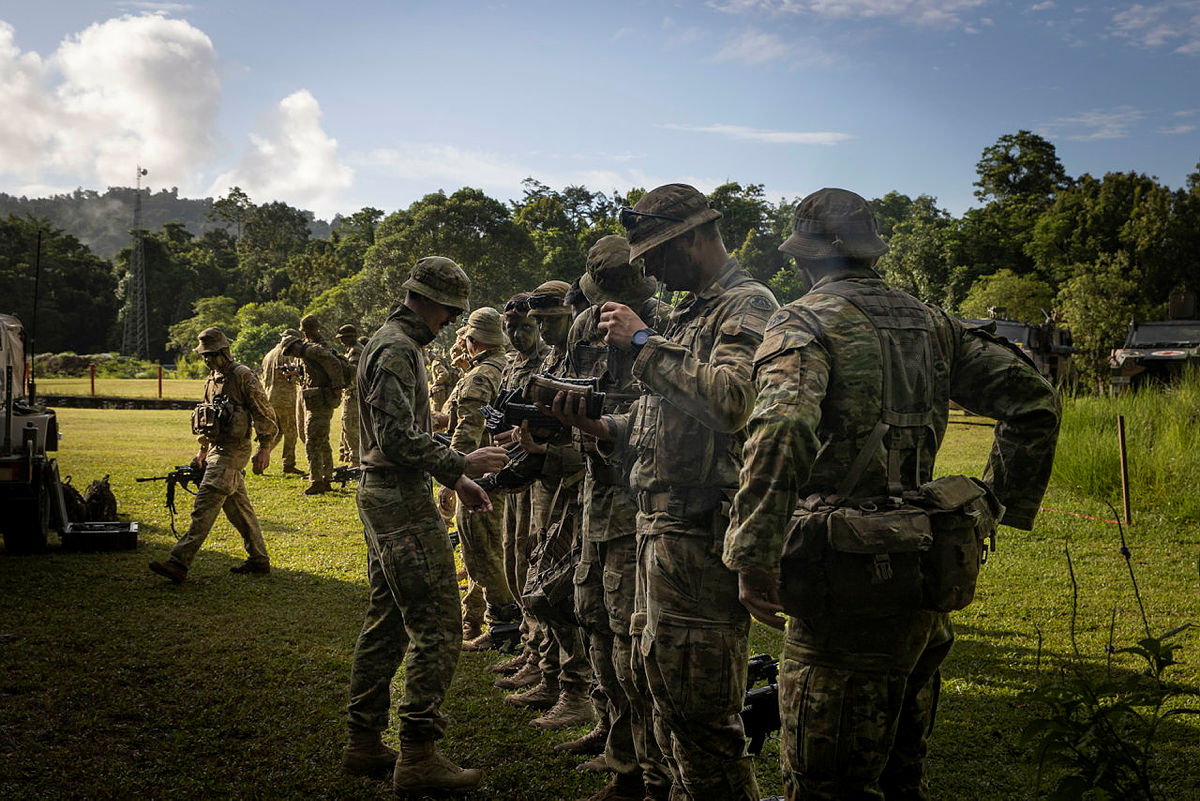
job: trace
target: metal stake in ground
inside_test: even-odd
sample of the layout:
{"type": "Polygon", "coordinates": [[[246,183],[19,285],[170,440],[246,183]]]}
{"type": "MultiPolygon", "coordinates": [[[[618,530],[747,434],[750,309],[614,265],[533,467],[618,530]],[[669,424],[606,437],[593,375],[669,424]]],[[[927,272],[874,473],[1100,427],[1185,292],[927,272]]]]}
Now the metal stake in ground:
{"type": "Polygon", "coordinates": [[[1117,415],[1117,423],[1118,441],[1122,491],[1124,521],[1124,525],[1132,525],[1129,489],[1128,469],[1124,415],[1117,415]]]}

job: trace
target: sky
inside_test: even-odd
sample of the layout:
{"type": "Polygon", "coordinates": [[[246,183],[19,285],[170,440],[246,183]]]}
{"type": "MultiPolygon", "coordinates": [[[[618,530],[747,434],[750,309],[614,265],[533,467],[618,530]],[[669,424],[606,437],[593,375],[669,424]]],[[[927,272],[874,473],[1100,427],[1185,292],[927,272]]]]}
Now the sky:
{"type": "Polygon", "coordinates": [[[254,0],[183,3],[122,0],[0,1],[0,191],[28,197],[133,184],[138,165],[148,170],[142,185],[190,197],[221,196],[236,184],[257,203],[281,200],[327,219],[371,206],[390,214],[429,193],[472,185],[501,200],[519,199],[527,176],[558,189],[577,184],[608,193],[676,181],[707,191],[727,181],[763,185],[769,200],[798,198],[827,185],[845,187],[872,199],[893,190],[915,197],[926,193],[956,217],[974,205],[975,166],[983,150],[1003,135],[1029,129],[1052,141],[1069,176],[1137,170],[1178,189],[1200,161],[1200,0],[1092,3],[1057,0],[659,0],[457,2],[254,0]]]}

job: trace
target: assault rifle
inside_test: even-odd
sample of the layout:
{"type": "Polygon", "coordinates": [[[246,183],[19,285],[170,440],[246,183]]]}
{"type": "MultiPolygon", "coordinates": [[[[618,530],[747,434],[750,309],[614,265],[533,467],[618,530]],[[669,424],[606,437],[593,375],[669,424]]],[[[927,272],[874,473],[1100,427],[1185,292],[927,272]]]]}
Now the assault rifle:
{"type": "MultiPolygon", "coordinates": [[[[348,482],[359,480],[363,469],[359,466],[342,465],[334,468],[329,482],[339,482],[343,490],[348,482]]],[[[449,436],[443,433],[436,433],[432,435],[434,439],[441,444],[449,448],[451,440],[449,436]]]]}
{"type": "Polygon", "coordinates": [[[304,365],[300,362],[280,364],[278,367],[279,371],[284,374],[285,377],[294,382],[302,382],[304,375],[304,365]]]}
{"type": "Polygon", "coordinates": [[[529,423],[530,428],[554,432],[563,430],[564,426],[555,418],[539,409],[538,404],[549,408],[558,392],[573,392],[584,396],[586,404],[585,414],[592,419],[600,419],[604,411],[605,393],[599,391],[599,380],[595,378],[563,378],[547,374],[537,374],[532,377],[525,389],[517,388],[501,391],[495,403],[482,407],[481,412],[485,419],[485,428],[493,435],[497,435],[525,422],[529,423]]]}
{"type": "Polygon", "coordinates": [[[166,494],[165,505],[170,514],[172,532],[177,534],[174,524],[176,509],[175,499],[177,486],[181,486],[186,491],[195,496],[197,490],[189,489],[190,484],[198,489],[204,475],[205,467],[195,464],[179,465],[163,476],[158,476],[135,478],[137,482],[166,481],[166,494]]]}
{"type": "Polygon", "coordinates": [[[743,707],[740,713],[746,737],[750,740],[748,748],[749,753],[756,755],[761,752],[767,736],[781,727],[778,691],[778,661],[767,654],[759,654],[749,659],[747,671],[747,691],[745,695],[743,707]],[[761,681],[765,686],[754,687],[761,681]]]}

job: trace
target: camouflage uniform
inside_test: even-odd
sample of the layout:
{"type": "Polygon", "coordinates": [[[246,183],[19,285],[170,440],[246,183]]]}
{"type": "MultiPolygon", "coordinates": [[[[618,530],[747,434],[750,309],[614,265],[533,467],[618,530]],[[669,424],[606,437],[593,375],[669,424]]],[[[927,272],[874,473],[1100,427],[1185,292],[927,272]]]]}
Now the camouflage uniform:
{"type": "Polygon", "coordinates": [[[332,415],[339,402],[343,386],[342,365],[328,345],[321,341],[306,341],[299,343],[297,356],[304,362],[304,383],[301,392],[305,411],[304,420],[306,456],[308,460],[311,480],[314,484],[327,484],[332,476],[333,464],[330,436],[332,415]]]}
{"type": "Polygon", "coordinates": [[[460,371],[451,364],[448,357],[435,355],[430,362],[430,391],[432,410],[441,412],[446,401],[461,377],[460,371]]]}
{"type": "MultiPolygon", "coordinates": [[[[581,493],[582,551],[575,577],[575,612],[588,638],[590,660],[597,679],[596,706],[606,705],[610,726],[605,751],[606,763],[621,786],[647,786],[656,797],[663,797],[671,784],[655,737],[649,691],[644,674],[633,674],[633,642],[630,633],[637,565],[636,504],[628,486],[628,462],[606,462],[599,454],[593,437],[576,435],[585,458],[586,472],[581,493]]],[[[568,337],[568,374],[573,377],[598,377],[609,414],[622,414],[641,393],[632,376],[632,353],[608,347],[598,326],[601,305],[608,300],[630,304],[651,327],[665,327],[671,307],[651,297],[657,283],[642,276],[640,268],[629,265],[629,247],[624,237],[606,236],[589,251],[588,271],[581,280],[587,298],[595,304],[576,317],[568,337]]]]}
{"type": "MultiPolygon", "coordinates": [[[[358,409],[355,384],[351,383],[344,388],[341,407],[342,413],[342,428],[339,452],[339,457],[345,464],[358,465],[359,461],[358,455],[360,438],[358,409]]],[[[357,368],[363,348],[356,340],[348,344],[343,355],[350,364],[357,368]]],[[[339,338],[345,345],[344,338],[357,337],[357,329],[351,325],[342,325],[338,331],[339,338]]]]}
{"type": "MultiPolygon", "coordinates": [[[[1007,509],[1003,523],[1029,529],[1050,474],[1060,415],[1054,390],[1020,355],[991,336],[886,285],[869,266],[851,263],[824,271],[808,294],[785,307],[771,319],[753,364],[759,394],[748,427],[744,467],[723,557],[730,568],[779,575],[782,543],[797,502],[815,494],[826,498],[838,491],[863,447],[874,446],[853,493],[855,497],[889,497],[929,481],[946,426],[949,400],[999,421],[985,477],[1007,509]],[[876,326],[896,331],[904,346],[885,358],[876,326]],[[891,428],[882,441],[871,436],[887,417],[891,428]]],[[[788,799],[923,798],[923,761],[940,683],[939,665],[950,650],[954,633],[947,613],[888,608],[863,617],[833,607],[825,617],[790,617],[780,675],[782,726],[781,756],[788,799]]],[[[861,261],[882,252],[867,202],[843,190],[823,190],[800,203],[794,227],[809,244],[790,242],[780,249],[808,259],[821,242],[861,261]],[[838,228],[834,213],[859,213],[859,227],[838,228]]]]}
{"type": "MultiPolygon", "coordinates": [[[[477,627],[486,619],[490,623],[502,618],[510,620],[515,610],[504,609],[515,602],[503,570],[502,537],[505,504],[503,494],[492,495],[493,512],[469,514],[459,506],[456,518],[464,564],[469,577],[467,591],[462,600],[462,616],[466,626],[477,627]]],[[[496,310],[486,307],[472,312],[466,333],[488,349],[471,358],[471,367],[462,378],[446,403],[452,448],[467,453],[490,443],[480,408],[495,401],[506,362],[500,316],[496,310]]]]}
{"type": "MultiPolygon", "coordinates": [[[[202,434],[198,439],[202,446],[208,446],[204,476],[197,491],[189,527],[172,550],[169,561],[188,569],[208,535],[219,513],[223,510],[230,522],[241,535],[248,555],[247,563],[259,568],[268,567],[269,559],[259,523],[245,488],[244,469],[252,454],[251,432],[261,448],[270,449],[277,440],[278,427],[267,395],[252,369],[234,361],[224,368],[210,372],[205,385],[204,400],[211,403],[217,395],[225,394],[234,404],[233,419],[228,433],[219,440],[210,441],[202,434]]],[[[201,334],[203,348],[205,334],[216,329],[207,329],[201,334]]]]}
{"type": "Polygon", "coordinates": [[[282,442],[282,467],[285,472],[296,471],[297,416],[296,411],[297,386],[296,382],[279,369],[282,365],[295,364],[295,360],[282,354],[282,344],[278,344],[265,355],[261,364],[264,385],[280,431],[280,438],[282,442]]]}
{"type": "Polygon", "coordinates": [[[453,549],[432,496],[431,476],[446,486],[454,486],[464,469],[465,455],[439,444],[432,438],[427,377],[422,348],[433,339],[433,331],[405,305],[392,312],[364,349],[357,378],[363,474],[356,501],[367,544],[370,597],[366,618],[354,651],[348,711],[351,730],[381,731],[387,727],[391,680],[404,662],[404,700],[398,707],[401,740],[426,741],[441,738],[447,721],[439,711],[455,671],[462,639],[453,549]]]}

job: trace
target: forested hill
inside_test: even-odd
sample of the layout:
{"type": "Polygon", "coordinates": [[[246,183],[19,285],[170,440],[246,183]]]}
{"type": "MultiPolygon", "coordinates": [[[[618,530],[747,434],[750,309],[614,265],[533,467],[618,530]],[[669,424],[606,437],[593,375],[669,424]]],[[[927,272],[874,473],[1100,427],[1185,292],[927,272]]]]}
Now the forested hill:
{"type": "MultiPolygon", "coordinates": [[[[110,260],[129,243],[129,232],[133,225],[133,208],[136,189],[127,187],[110,187],[104,193],[80,188],[71,193],[41,198],[17,197],[0,192],[0,219],[10,215],[27,216],[48,220],[53,227],[75,237],[103,259],[110,260]]],[[[154,192],[143,188],[142,205],[142,228],[149,231],[159,231],[166,223],[181,223],[191,233],[198,236],[211,229],[230,227],[228,223],[207,218],[213,198],[180,198],[176,188],[154,192]]],[[[330,225],[307,212],[311,237],[326,238],[330,235],[330,225]]]]}

